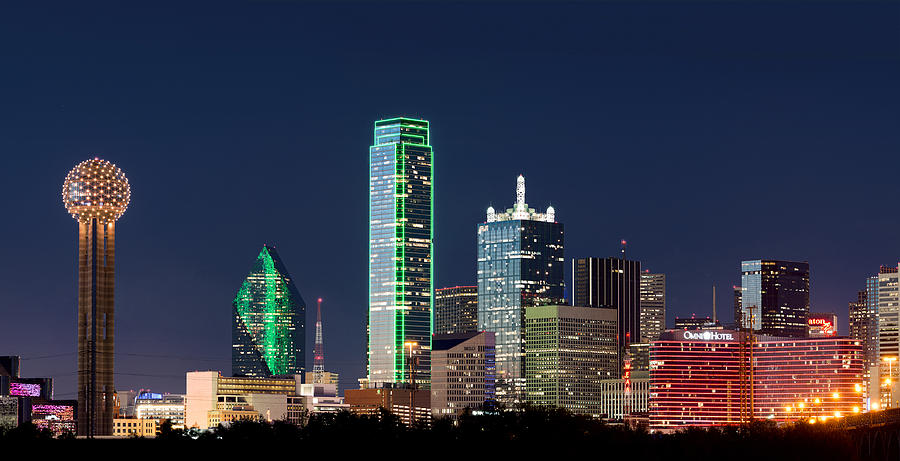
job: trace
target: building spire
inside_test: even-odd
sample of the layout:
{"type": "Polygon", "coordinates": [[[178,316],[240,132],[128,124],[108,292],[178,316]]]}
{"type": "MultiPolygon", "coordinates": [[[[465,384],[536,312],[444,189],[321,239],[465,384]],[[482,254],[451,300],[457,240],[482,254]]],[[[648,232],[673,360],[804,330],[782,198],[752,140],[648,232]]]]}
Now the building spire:
{"type": "Polygon", "coordinates": [[[516,194],[516,205],[519,210],[524,209],[526,203],[525,200],[525,180],[524,176],[520,174],[517,179],[516,194]]]}

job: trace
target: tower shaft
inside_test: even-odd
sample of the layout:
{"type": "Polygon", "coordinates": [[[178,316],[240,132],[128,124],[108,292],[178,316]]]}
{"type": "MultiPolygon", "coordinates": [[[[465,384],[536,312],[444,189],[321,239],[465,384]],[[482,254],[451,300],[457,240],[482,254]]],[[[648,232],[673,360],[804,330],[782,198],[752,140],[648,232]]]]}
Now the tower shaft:
{"type": "Polygon", "coordinates": [[[317,316],[315,336],[314,355],[314,363],[313,370],[316,375],[317,382],[321,380],[321,376],[324,372],[324,347],[322,327],[321,308],[322,300],[319,298],[317,308],[317,316]]]}
{"type": "Polygon", "coordinates": [[[78,287],[78,390],[77,427],[78,435],[93,436],[112,435],[114,386],[114,286],[115,222],[103,223],[95,217],[78,224],[79,252],[78,287]]]}

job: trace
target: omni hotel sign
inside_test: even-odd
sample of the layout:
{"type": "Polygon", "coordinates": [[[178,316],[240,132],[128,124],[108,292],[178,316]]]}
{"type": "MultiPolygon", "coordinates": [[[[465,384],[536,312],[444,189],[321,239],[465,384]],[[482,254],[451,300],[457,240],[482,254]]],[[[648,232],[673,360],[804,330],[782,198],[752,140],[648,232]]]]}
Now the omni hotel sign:
{"type": "Polygon", "coordinates": [[[685,330],[683,333],[683,338],[687,340],[710,341],[733,341],[734,337],[733,333],[728,333],[716,331],[693,331],[685,330]]]}

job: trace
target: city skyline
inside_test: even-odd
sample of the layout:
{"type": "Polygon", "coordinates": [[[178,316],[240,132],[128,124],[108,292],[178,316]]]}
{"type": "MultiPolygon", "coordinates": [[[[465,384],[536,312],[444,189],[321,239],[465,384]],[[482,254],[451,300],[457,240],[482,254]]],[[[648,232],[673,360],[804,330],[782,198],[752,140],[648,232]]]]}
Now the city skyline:
{"type": "MultiPolygon", "coordinates": [[[[29,32],[14,24],[8,29],[28,37],[35,56],[55,56],[57,46],[98,67],[81,77],[54,79],[66,66],[57,61],[10,60],[24,76],[2,76],[11,90],[2,146],[11,158],[0,192],[10,199],[5,213],[30,226],[11,226],[0,231],[8,261],[0,271],[5,298],[0,311],[14,325],[27,325],[0,338],[2,354],[22,354],[25,375],[54,377],[59,398],[74,398],[74,338],[75,272],[71,220],[58,206],[59,175],[84,158],[99,156],[120,165],[141,193],[122,221],[128,231],[116,243],[117,386],[181,392],[186,370],[230,369],[230,316],[226,308],[246,271],[247,256],[274,242],[290,265],[301,293],[329,300],[329,367],[341,373],[343,389],[365,374],[365,270],[366,162],[361,153],[371,144],[371,121],[398,113],[430,120],[437,149],[435,209],[435,287],[475,283],[473,225],[482,221],[485,208],[507,206],[510,180],[520,173],[528,177],[535,208],[555,207],[566,226],[566,256],[616,254],[620,238],[629,240],[628,255],[667,275],[667,318],[710,315],[709,285],[725,287],[740,283],[739,262],[753,257],[810,261],[810,311],[838,313],[841,335],[847,335],[847,306],[875,266],[896,265],[900,244],[882,229],[896,226],[896,217],[877,215],[892,187],[891,167],[873,170],[849,160],[859,152],[890,164],[900,142],[895,129],[898,65],[882,56],[896,56],[896,47],[877,25],[897,9],[880,14],[832,9],[815,14],[808,40],[794,37],[792,25],[810,13],[802,7],[786,8],[775,19],[772,7],[729,5],[695,19],[675,11],[664,20],[628,5],[568,6],[550,16],[560,22],[522,45],[484,31],[451,41],[448,24],[464,16],[455,8],[415,6],[417,12],[445,12],[431,39],[409,45],[423,54],[423,74],[452,77],[410,83],[402,96],[379,94],[379,87],[398,75],[358,48],[361,37],[388,45],[404,38],[394,31],[378,37],[362,18],[349,18],[360,30],[329,45],[327,54],[351,57],[339,63],[301,45],[323,28],[282,36],[254,28],[257,39],[220,48],[190,37],[203,35],[179,22],[172,34],[199,57],[168,42],[146,43],[137,34],[172,22],[156,14],[112,24],[70,11],[86,28],[55,21],[29,32]],[[602,28],[617,37],[612,48],[562,45],[600,39],[573,11],[646,19],[636,30],[672,37],[673,45],[631,36],[636,32],[602,18],[602,28]],[[744,191],[743,187],[761,177],[805,190],[801,207],[773,207],[781,191],[744,191]],[[339,69],[332,83],[285,59],[299,49],[300,61],[339,69]],[[767,24],[770,34],[749,46],[753,29],[730,23],[733,13],[767,24]],[[781,222],[779,227],[750,229],[733,224],[756,216],[781,222]],[[261,89],[256,97],[219,98],[246,85],[261,89]],[[718,35],[717,43],[681,28],[679,21],[718,35]],[[80,31],[93,28],[122,38],[110,42],[80,31]],[[606,190],[628,190],[615,200],[604,200],[606,190]],[[556,32],[562,37],[548,45],[538,43],[556,32]],[[534,71],[534,61],[555,64],[534,71]],[[462,68],[486,72],[477,79],[462,68]],[[226,65],[233,51],[238,67],[226,65]],[[147,63],[155,70],[141,77],[147,63]]],[[[529,30],[545,16],[534,11],[519,13],[516,31],[529,30]]],[[[279,24],[278,13],[249,9],[267,25],[279,24]]],[[[485,7],[482,21],[505,15],[503,8],[485,7]]],[[[731,292],[718,291],[719,312],[731,304],[731,292]]],[[[222,11],[224,23],[233,24],[243,11],[222,11]]],[[[312,10],[333,19],[341,15],[334,9],[320,6],[312,10]]],[[[188,24],[205,16],[187,8],[188,24]]],[[[217,26],[205,26],[210,36],[222,36],[217,26]]],[[[307,10],[287,5],[283,13],[307,10]]]]}

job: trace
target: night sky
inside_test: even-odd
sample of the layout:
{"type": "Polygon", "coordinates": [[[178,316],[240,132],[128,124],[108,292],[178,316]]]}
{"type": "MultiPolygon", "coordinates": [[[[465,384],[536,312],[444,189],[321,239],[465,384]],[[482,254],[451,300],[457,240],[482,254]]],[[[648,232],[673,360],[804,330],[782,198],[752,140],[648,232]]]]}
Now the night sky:
{"type": "Polygon", "coordinates": [[[475,283],[476,227],[490,204],[501,210],[513,204],[516,175],[526,174],[528,204],[541,210],[552,203],[565,227],[567,269],[572,257],[615,255],[621,238],[629,240],[628,255],[668,277],[668,317],[710,314],[712,284],[717,285],[720,317],[731,321],[731,286],[740,282],[740,260],[766,258],[810,261],[812,311],[838,312],[840,333],[847,334],[847,304],[881,264],[896,265],[900,255],[898,176],[900,160],[900,3],[631,3],[627,2],[396,4],[258,1],[241,3],[171,4],[6,2],[0,9],[0,192],[4,222],[0,229],[0,355],[22,355],[24,376],[54,376],[57,398],[75,398],[76,226],[61,204],[62,179],[76,163],[96,155],[119,165],[131,181],[133,202],[117,225],[116,387],[183,393],[186,370],[217,369],[230,373],[232,299],[264,243],[275,244],[308,305],[307,362],[311,368],[316,297],[324,297],[326,368],[342,373],[342,388],[353,387],[365,371],[368,162],[374,119],[402,115],[430,119],[435,157],[435,287],[475,283]]]}

